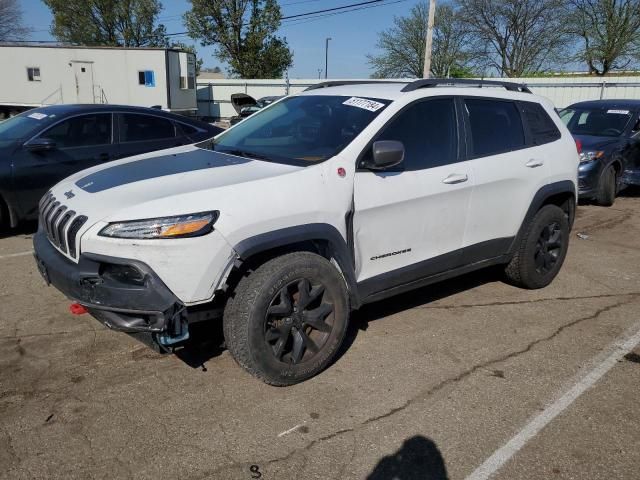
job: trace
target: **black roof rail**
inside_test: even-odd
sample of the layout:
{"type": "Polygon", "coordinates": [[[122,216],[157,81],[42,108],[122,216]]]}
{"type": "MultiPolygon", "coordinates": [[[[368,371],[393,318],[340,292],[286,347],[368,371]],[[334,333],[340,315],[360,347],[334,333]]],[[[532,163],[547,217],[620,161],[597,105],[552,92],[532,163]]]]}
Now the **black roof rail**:
{"type": "Polygon", "coordinates": [[[384,84],[397,84],[408,83],[403,81],[383,80],[349,80],[341,81],[337,80],[335,81],[328,81],[314,84],[304,90],[307,91],[330,87],[350,85],[367,84],[375,84],[379,83],[384,84]]]}
{"type": "Polygon", "coordinates": [[[409,92],[424,88],[430,88],[438,86],[456,86],[460,85],[471,86],[476,86],[480,88],[484,86],[493,87],[503,87],[510,91],[526,93],[532,93],[529,89],[526,84],[521,84],[510,82],[490,80],[458,79],[435,78],[433,79],[421,79],[412,82],[402,89],[402,92],[409,92]]]}

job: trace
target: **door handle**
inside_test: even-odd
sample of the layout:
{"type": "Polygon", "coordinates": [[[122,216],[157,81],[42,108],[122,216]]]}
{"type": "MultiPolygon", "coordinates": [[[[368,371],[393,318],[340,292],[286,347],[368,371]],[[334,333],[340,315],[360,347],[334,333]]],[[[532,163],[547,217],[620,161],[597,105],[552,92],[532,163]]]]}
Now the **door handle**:
{"type": "Polygon", "coordinates": [[[544,165],[544,162],[541,160],[534,159],[530,159],[525,165],[526,167],[531,168],[536,168],[544,165]]]}
{"type": "Polygon", "coordinates": [[[445,184],[457,184],[466,182],[468,180],[468,176],[465,174],[451,174],[441,181],[445,184]]]}

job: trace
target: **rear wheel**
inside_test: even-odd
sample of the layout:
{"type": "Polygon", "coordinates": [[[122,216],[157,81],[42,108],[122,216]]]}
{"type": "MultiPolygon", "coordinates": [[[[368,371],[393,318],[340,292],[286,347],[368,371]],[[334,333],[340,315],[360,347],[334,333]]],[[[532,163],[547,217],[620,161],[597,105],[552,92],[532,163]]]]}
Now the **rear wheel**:
{"type": "Polygon", "coordinates": [[[562,209],[554,205],[546,205],[541,208],[531,221],[526,232],[522,238],[514,256],[505,269],[507,280],[511,283],[522,288],[535,289],[544,287],[551,283],[559,271],[564,261],[568,249],[569,237],[569,227],[568,220],[562,209]]]}
{"type": "Polygon", "coordinates": [[[606,206],[611,206],[614,204],[617,187],[617,178],[616,171],[613,165],[610,165],[603,173],[598,184],[596,198],[597,205],[606,206]]]}
{"type": "Polygon", "coordinates": [[[348,323],[349,307],[345,282],[336,268],[324,258],[312,253],[298,252],[279,257],[265,263],[239,282],[233,298],[228,301],[223,320],[225,339],[228,349],[238,364],[255,376],[270,384],[280,386],[295,384],[314,376],[325,368],[336,354],[344,338],[348,323]]]}

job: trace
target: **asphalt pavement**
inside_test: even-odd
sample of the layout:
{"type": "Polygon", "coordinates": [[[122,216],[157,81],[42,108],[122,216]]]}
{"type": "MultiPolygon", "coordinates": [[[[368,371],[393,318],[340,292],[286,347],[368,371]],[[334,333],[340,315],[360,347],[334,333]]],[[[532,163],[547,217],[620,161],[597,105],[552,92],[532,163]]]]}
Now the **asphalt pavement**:
{"type": "Polygon", "coordinates": [[[503,284],[499,269],[479,272],[370,305],[355,313],[345,348],[329,370],[302,384],[286,388],[269,387],[244,372],[221,346],[221,332],[217,324],[195,331],[196,340],[177,355],[159,355],[126,335],[109,331],[88,315],[71,316],[68,302],[57,290],[45,286],[30,255],[31,243],[29,225],[0,239],[0,479],[383,479],[640,479],[640,346],[640,193],[636,189],[619,198],[612,208],[580,205],[565,266],[551,286],[533,292],[503,284]]]}

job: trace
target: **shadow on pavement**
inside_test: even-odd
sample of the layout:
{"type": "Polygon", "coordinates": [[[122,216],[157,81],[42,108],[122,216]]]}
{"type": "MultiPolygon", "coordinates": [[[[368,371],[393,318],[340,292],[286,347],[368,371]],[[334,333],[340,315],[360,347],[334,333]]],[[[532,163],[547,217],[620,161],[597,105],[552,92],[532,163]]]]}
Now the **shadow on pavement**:
{"type": "Polygon", "coordinates": [[[448,480],[445,463],[440,451],[433,441],[419,434],[406,440],[400,449],[392,455],[382,458],[366,480],[409,480],[413,479],[430,480],[448,480]]]}
{"type": "Polygon", "coordinates": [[[498,266],[484,269],[421,288],[380,301],[365,305],[359,310],[352,313],[348,330],[344,341],[332,364],[339,360],[355,341],[359,331],[366,331],[370,322],[407,310],[425,305],[461,292],[472,289],[487,283],[498,282],[502,280],[504,267],[498,266]]]}
{"type": "Polygon", "coordinates": [[[623,197],[629,197],[633,198],[636,197],[640,197],[640,186],[630,186],[622,190],[618,196],[623,197]]]}
{"type": "Polygon", "coordinates": [[[180,347],[175,349],[173,353],[181,360],[189,366],[193,368],[199,368],[203,371],[207,371],[205,364],[208,361],[218,356],[225,350],[222,326],[222,319],[191,324],[189,327],[190,338],[180,347]]]}
{"type": "Polygon", "coordinates": [[[20,222],[20,224],[15,228],[0,229],[0,239],[20,236],[31,237],[37,231],[38,225],[37,221],[20,222]]]}

